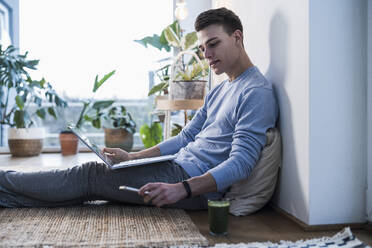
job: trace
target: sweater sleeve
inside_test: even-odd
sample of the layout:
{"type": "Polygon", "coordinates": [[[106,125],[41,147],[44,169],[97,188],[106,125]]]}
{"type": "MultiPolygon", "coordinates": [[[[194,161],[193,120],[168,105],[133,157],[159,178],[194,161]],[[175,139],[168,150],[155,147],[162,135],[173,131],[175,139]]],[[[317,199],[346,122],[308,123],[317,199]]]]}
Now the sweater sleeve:
{"type": "Polygon", "coordinates": [[[260,155],[262,149],[266,142],[266,130],[275,126],[277,112],[277,108],[274,96],[272,90],[261,88],[251,88],[245,95],[241,97],[240,103],[235,112],[235,127],[233,135],[232,147],[228,159],[211,169],[209,171],[216,181],[218,191],[223,191],[233,184],[235,182],[247,178],[256,164],[260,155]]]}
{"type": "Polygon", "coordinates": [[[162,155],[166,155],[173,154],[177,153],[180,149],[184,147],[190,142],[194,141],[196,136],[201,130],[207,117],[207,99],[206,97],[204,104],[196,113],[192,119],[182,130],[178,135],[162,142],[158,146],[162,155]]]}

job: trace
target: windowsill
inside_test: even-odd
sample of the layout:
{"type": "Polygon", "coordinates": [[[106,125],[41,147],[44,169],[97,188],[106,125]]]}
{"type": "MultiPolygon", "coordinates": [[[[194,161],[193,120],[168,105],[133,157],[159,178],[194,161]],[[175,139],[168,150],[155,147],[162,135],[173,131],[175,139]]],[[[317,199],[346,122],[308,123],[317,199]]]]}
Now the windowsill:
{"type": "Polygon", "coordinates": [[[98,157],[94,153],[90,152],[83,152],[75,155],[65,156],[59,153],[43,153],[38,156],[26,157],[14,157],[9,154],[0,154],[0,170],[10,170],[26,172],[41,171],[46,171],[58,169],[65,169],[88,162],[95,161],[99,161],[98,157]]]}
{"type": "MultiPolygon", "coordinates": [[[[60,147],[44,147],[42,151],[42,153],[60,153],[61,151],[60,147]]],[[[10,154],[9,148],[7,147],[0,147],[0,154],[10,154]]],[[[80,148],[79,146],[78,152],[83,152],[81,153],[90,152],[92,151],[89,148],[81,146],[80,148]]],[[[138,146],[132,148],[131,152],[135,152],[140,151],[144,149],[146,149],[142,146],[138,146]]]]}

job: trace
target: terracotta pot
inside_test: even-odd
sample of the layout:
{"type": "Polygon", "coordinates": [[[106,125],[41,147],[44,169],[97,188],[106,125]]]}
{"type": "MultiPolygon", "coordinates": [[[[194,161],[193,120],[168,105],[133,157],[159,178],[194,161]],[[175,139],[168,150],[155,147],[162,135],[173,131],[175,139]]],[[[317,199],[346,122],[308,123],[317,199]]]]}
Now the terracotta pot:
{"type": "Polygon", "coordinates": [[[61,151],[62,155],[73,155],[77,154],[78,150],[78,139],[72,132],[68,131],[62,131],[59,136],[61,151]]]}
{"type": "Polygon", "coordinates": [[[45,135],[45,128],[8,128],[8,144],[10,152],[13,156],[19,157],[36,156],[41,153],[43,147],[43,143],[45,135]]]}
{"type": "Polygon", "coordinates": [[[116,148],[120,148],[128,152],[130,152],[133,146],[133,134],[128,132],[124,129],[108,129],[104,128],[105,136],[105,146],[107,147],[116,148]]]}

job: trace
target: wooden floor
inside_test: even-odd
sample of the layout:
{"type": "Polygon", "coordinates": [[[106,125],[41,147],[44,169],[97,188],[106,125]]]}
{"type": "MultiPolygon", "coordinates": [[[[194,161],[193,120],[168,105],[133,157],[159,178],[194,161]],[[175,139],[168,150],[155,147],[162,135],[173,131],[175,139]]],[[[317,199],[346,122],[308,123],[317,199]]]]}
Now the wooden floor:
{"type": "MultiPolygon", "coordinates": [[[[188,213],[200,231],[209,241],[210,245],[214,245],[215,243],[266,242],[266,241],[277,242],[281,240],[286,240],[293,241],[310,239],[315,238],[319,238],[325,236],[332,236],[342,230],[328,231],[304,231],[299,225],[280,214],[268,206],[249,216],[241,217],[229,216],[229,220],[228,235],[224,237],[215,237],[209,234],[208,225],[208,215],[207,211],[188,211],[188,213]]],[[[356,230],[352,229],[353,234],[366,245],[372,246],[372,230],[360,229],[356,230]]]]}
{"type": "MultiPolygon", "coordinates": [[[[340,230],[323,232],[317,231],[305,231],[297,224],[268,206],[249,216],[241,217],[229,216],[229,234],[225,237],[214,237],[209,234],[208,227],[208,215],[207,211],[188,211],[188,213],[203,235],[208,238],[211,245],[217,243],[262,242],[268,241],[275,242],[282,240],[287,240],[294,241],[302,239],[308,239],[326,236],[332,236],[340,230]]],[[[7,169],[23,171],[33,171],[57,169],[64,169],[79,164],[98,159],[93,153],[80,153],[75,156],[63,156],[60,154],[43,154],[39,156],[27,158],[16,158],[12,157],[8,154],[0,154],[0,169],[7,170],[7,169]]],[[[358,229],[360,230],[352,230],[355,236],[366,244],[372,246],[372,230],[358,229]]]]}

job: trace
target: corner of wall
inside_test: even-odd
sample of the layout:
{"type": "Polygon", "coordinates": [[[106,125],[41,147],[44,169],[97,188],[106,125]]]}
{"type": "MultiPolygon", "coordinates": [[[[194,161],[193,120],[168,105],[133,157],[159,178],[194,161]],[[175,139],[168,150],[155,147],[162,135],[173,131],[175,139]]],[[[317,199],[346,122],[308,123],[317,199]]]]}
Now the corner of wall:
{"type": "Polygon", "coordinates": [[[368,137],[367,146],[367,152],[368,156],[367,161],[367,188],[366,192],[367,204],[366,208],[367,210],[367,217],[370,223],[372,220],[372,43],[372,0],[368,0],[367,5],[368,3],[367,17],[368,21],[367,26],[367,51],[368,49],[367,68],[368,72],[367,79],[367,114],[368,118],[367,123],[368,130],[367,131],[367,139],[368,137]]]}

